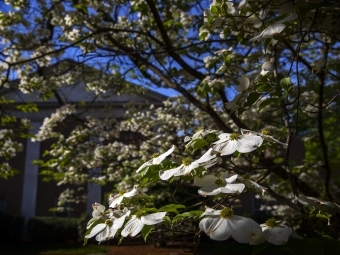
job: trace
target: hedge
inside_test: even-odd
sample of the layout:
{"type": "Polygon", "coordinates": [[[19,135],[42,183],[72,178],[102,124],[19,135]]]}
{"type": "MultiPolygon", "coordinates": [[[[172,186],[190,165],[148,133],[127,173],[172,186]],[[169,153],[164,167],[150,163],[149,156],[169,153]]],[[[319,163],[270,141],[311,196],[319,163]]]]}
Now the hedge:
{"type": "Polygon", "coordinates": [[[21,241],[22,233],[23,233],[24,221],[23,217],[10,215],[11,214],[0,214],[0,243],[17,242],[21,241]]]}
{"type": "Polygon", "coordinates": [[[28,237],[30,237],[33,242],[42,243],[57,243],[74,242],[78,242],[80,238],[79,237],[79,232],[80,218],[71,218],[49,217],[34,217],[29,220],[27,224],[28,237]]]}

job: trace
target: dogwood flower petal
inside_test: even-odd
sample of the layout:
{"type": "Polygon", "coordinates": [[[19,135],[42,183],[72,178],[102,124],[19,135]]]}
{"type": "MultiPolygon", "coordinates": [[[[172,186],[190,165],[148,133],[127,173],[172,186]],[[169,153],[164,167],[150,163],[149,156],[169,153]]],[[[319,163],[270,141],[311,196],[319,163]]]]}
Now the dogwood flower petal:
{"type": "Polygon", "coordinates": [[[155,213],[143,216],[141,218],[142,223],[146,225],[152,225],[157,224],[163,221],[164,218],[166,214],[166,212],[157,212],[159,213],[155,213]]]}
{"type": "Polygon", "coordinates": [[[114,196],[115,197],[110,196],[109,200],[110,208],[115,208],[120,205],[124,198],[130,198],[136,196],[145,196],[144,189],[140,188],[138,188],[138,185],[134,185],[133,189],[129,191],[124,193],[120,193],[114,196]]]}
{"type": "Polygon", "coordinates": [[[245,134],[247,135],[243,135],[241,143],[237,150],[242,153],[248,153],[255,150],[256,149],[261,146],[263,142],[263,138],[260,137],[260,136],[245,134]]]}
{"type": "Polygon", "coordinates": [[[268,228],[263,231],[266,240],[271,243],[276,245],[280,245],[285,244],[288,240],[292,232],[292,229],[289,227],[284,225],[280,225],[280,226],[272,228],[268,228]]]}
{"type": "Polygon", "coordinates": [[[242,183],[238,183],[240,184],[227,184],[227,186],[223,187],[221,187],[221,193],[227,193],[225,194],[234,193],[242,193],[245,187],[246,186],[242,183]]]}
{"type": "Polygon", "coordinates": [[[194,185],[201,187],[212,185],[215,183],[216,179],[216,177],[212,175],[206,175],[201,178],[197,176],[194,177],[194,185]]]}
{"type": "Polygon", "coordinates": [[[105,223],[102,223],[98,224],[92,228],[91,232],[87,235],[86,234],[85,238],[90,238],[96,235],[105,229],[107,225],[105,223]]]}
{"type": "Polygon", "coordinates": [[[120,205],[124,197],[124,194],[118,194],[114,196],[110,203],[109,207],[111,208],[115,208],[120,205]]]}
{"type": "Polygon", "coordinates": [[[214,150],[220,152],[222,156],[223,155],[229,155],[235,152],[241,144],[240,141],[229,141],[224,143],[220,142],[215,142],[215,145],[213,147],[214,150]]]}
{"type": "Polygon", "coordinates": [[[221,192],[221,187],[216,187],[216,185],[209,185],[211,186],[206,186],[201,188],[198,190],[198,194],[202,195],[203,196],[208,196],[206,195],[213,196],[220,194],[222,191],[221,192]]]}
{"type": "Polygon", "coordinates": [[[118,228],[116,228],[113,226],[109,227],[107,227],[101,232],[96,236],[96,240],[100,242],[105,241],[109,239],[114,238],[114,237],[116,234],[118,230],[118,228]]]}
{"type": "Polygon", "coordinates": [[[105,206],[98,203],[93,203],[92,206],[93,210],[92,215],[92,217],[98,219],[103,216],[103,215],[105,211],[105,206]]]}
{"type": "Polygon", "coordinates": [[[249,79],[245,77],[242,77],[238,79],[239,84],[238,85],[236,88],[237,91],[240,92],[246,91],[249,87],[250,81],[249,83],[249,79]]]}
{"type": "Polygon", "coordinates": [[[205,211],[201,216],[201,217],[206,216],[220,216],[220,214],[221,210],[216,210],[208,207],[207,206],[205,211]]]}
{"type": "Polygon", "coordinates": [[[126,224],[124,228],[121,233],[121,235],[125,237],[128,236],[134,237],[135,236],[143,229],[144,225],[154,225],[159,223],[163,221],[163,219],[165,216],[166,212],[159,212],[157,213],[150,214],[148,215],[144,215],[139,218],[134,215],[132,217],[126,224]]]}
{"type": "Polygon", "coordinates": [[[200,221],[199,225],[200,229],[206,233],[211,239],[221,241],[225,240],[232,236],[235,240],[241,243],[249,243],[254,235],[259,235],[262,231],[260,226],[256,222],[251,219],[240,216],[233,215],[233,211],[229,208],[226,208],[222,210],[215,210],[210,208],[206,208],[205,214],[204,212],[201,217],[208,216],[200,221]]]}
{"type": "Polygon", "coordinates": [[[227,228],[228,228],[231,235],[237,242],[242,243],[247,243],[251,242],[254,235],[261,233],[261,227],[256,222],[251,219],[245,217],[234,215],[233,215],[227,223],[227,228]]]}
{"type": "Polygon", "coordinates": [[[230,236],[231,235],[229,231],[225,231],[227,228],[227,221],[217,218],[206,218],[201,220],[199,224],[199,228],[207,234],[211,239],[219,241],[227,240],[230,236]]]}
{"type": "Polygon", "coordinates": [[[262,233],[258,235],[254,236],[253,240],[250,243],[250,245],[256,245],[262,243],[266,240],[271,243],[277,245],[282,245],[286,243],[293,232],[292,228],[289,227],[278,222],[273,218],[272,218],[268,220],[267,220],[265,224],[261,224],[262,229],[262,233]]]}
{"type": "Polygon", "coordinates": [[[247,153],[253,151],[262,145],[263,139],[262,137],[256,135],[250,134],[245,134],[239,135],[235,133],[231,134],[225,133],[223,133],[219,135],[219,140],[214,143],[213,149],[218,152],[222,155],[229,155],[235,152],[236,150],[242,153],[247,153]]]}
{"type": "Polygon", "coordinates": [[[202,157],[197,160],[193,161],[192,160],[187,158],[183,159],[183,164],[173,169],[171,169],[164,171],[160,171],[159,176],[160,174],[160,179],[165,180],[167,180],[174,176],[178,176],[187,175],[191,173],[191,171],[199,167],[203,167],[207,169],[208,168],[217,163],[217,159],[216,155],[212,153],[212,148],[210,148],[202,157]]]}
{"type": "Polygon", "coordinates": [[[139,218],[138,218],[134,215],[125,225],[124,229],[122,230],[121,235],[124,237],[130,236],[133,237],[135,236],[143,229],[144,225],[139,218]]]}
{"type": "Polygon", "coordinates": [[[160,179],[165,180],[167,180],[174,176],[183,166],[179,166],[179,167],[172,169],[164,171],[161,171],[160,174],[160,179]]]}
{"type": "Polygon", "coordinates": [[[168,156],[174,151],[176,147],[173,144],[172,146],[169,150],[162,154],[146,162],[136,170],[137,174],[139,172],[146,167],[152,165],[157,165],[159,164],[168,156]]]}

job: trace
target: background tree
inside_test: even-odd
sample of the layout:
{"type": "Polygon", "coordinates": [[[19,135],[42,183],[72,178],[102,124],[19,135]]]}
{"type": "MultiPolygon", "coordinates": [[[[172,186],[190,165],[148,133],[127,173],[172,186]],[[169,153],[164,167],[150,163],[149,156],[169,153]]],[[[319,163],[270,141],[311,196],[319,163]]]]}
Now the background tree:
{"type": "MultiPolygon", "coordinates": [[[[141,178],[133,172],[156,151],[165,152],[173,144],[177,146],[176,155],[190,154],[196,157],[204,145],[211,145],[217,138],[190,146],[183,150],[183,138],[194,134],[197,127],[230,133],[249,130],[270,134],[282,142],[265,142],[256,152],[228,157],[212,171],[231,170],[240,175],[249,174],[251,179],[266,187],[269,195],[284,204],[276,214],[286,214],[288,210],[304,212],[304,208],[292,204],[292,199],[300,195],[323,198],[336,202],[339,196],[337,166],[339,151],[333,129],[339,121],[338,115],[339,49],[339,5],[333,1],[212,1],[130,1],[9,1],[6,11],[1,12],[0,20],[2,33],[1,90],[13,88],[9,81],[15,78],[21,79],[17,87],[24,93],[38,92],[43,100],[54,96],[58,98],[61,106],[56,115],[44,124],[34,139],[41,140],[53,138],[58,139],[49,153],[50,160],[40,161],[46,174],[64,183],[96,182],[102,184],[109,180],[119,183],[118,190],[133,188],[133,182],[141,178]],[[141,87],[158,88],[171,88],[181,95],[166,102],[164,108],[151,111],[144,109],[129,110],[126,121],[118,122],[108,119],[86,118],[58,97],[58,88],[74,84],[80,78],[86,82],[86,87],[100,97],[113,93],[134,93],[142,91],[141,87]],[[293,162],[290,157],[292,141],[297,138],[305,142],[306,156],[302,165],[293,162]],[[65,120],[67,115],[78,120],[79,124],[66,138],[53,130],[54,126],[65,120]],[[128,145],[121,142],[109,142],[124,131],[139,132],[141,138],[138,144],[128,145]],[[98,167],[103,169],[100,176],[92,176],[86,171],[98,167]],[[61,64],[59,71],[47,72],[47,66],[61,64]],[[63,65],[69,58],[73,59],[74,65],[63,65]],[[99,144],[89,137],[97,137],[103,142],[99,144]],[[92,66],[90,74],[85,66],[92,66]]],[[[158,175],[146,176],[142,181],[142,186],[148,186],[158,179],[158,175]]],[[[3,114],[10,117],[10,112],[3,110],[3,114]]],[[[330,220],[326,214],[321,215],[330,220]]]]}

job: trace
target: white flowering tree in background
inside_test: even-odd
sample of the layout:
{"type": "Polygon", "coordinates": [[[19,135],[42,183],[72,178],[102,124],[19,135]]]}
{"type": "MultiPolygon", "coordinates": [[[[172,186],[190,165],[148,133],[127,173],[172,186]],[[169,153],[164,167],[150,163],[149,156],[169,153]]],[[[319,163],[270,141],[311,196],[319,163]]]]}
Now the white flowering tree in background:
{"type": "MultiPolygon", "coordinates": [[[[340,191],[339,166],[340,158],[339,139],[336,134],[340,120],[339,97],[340,9],[338,1],[314,1],[256,0],[228,1],[224,0],[204,1],[155,1],[151,0],[121,1],[117,0],[41,1],[11,0],[2,5],[0,15],[1,43],[1,102],[1,157],[7,159],[15,156],[20,147],[13,127],[18,121],[11,114],[15,102],[6,99],[5,91],[15,88],[25,93],[38,93],[42,100],[56,96],[61,108],[44,122],[40,130],[32,139],[39,141],[54,139],[53,147],[45,154],[49,159],[38,161],[46,177],[56,179],[61,184],[114,183],[112,195],[105,201],[94,201],[92,218],[88,224],[84,242],[93,237],[100,242],[115,238],[120,239],[141,236],[152,239],[157,238],[160,233],[169,233],[167,238],[192,235],[196,248],[202,235],[206,235],[214,240],[221,241],[232,238],[238,242],[254,245],[254,253],[266,248],[268,243],[279,246],[284,244],[295,254],[305,254],[313,250],[340,249],[334,240],[339,238],[340,191]],[[143,93],[143,88],[170,88],[179,94],[175,97],[169,98],[162,108],[148,109],[129,106],[125,120],[119,121],[110,118],[100,119],[80,112],[79,105],[69,105],[58,96],[58,89],[75,84],[81,78],[86,83],[87,89],[99,97],[110,94],[143,93]],[[267,201],[271,206],[263,207],[271,216],[263,222],[255,222],[255,216],[235,215],[233,208],[243,196],[251,194],[267,201]],[[303,163],[291,160],[294,139],[303,142],[306,148],[303,163]],[[67,136],[59,134],[56,128],[70,118],[79,123],[67,136]],[[120,134],[131,131],[137,137],[130,143],[119,140],[120,134]],[[62,66],[58,72],[46,71],[51,64],[62,66]],[[95,168],[102,168],[100,175],[91,174],[95,168]],[[73,65],[62,65],[71,58],[73,65]]],[[[10,165],[3,163],[0,170],[1,178],[10,175],[10,165]]],[[[16,111],[36,111],[36,106],[24,103],[16,111]]],[[[21,120],[24,129],[29,125],[28,120],[21,120]]]]}

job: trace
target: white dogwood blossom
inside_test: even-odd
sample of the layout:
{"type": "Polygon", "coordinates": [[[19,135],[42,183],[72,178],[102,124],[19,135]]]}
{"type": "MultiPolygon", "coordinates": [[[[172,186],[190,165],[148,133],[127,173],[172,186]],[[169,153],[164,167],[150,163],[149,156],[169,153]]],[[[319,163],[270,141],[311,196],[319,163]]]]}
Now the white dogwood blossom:
{"type": "Polygon", "coordinates": [[[208,196],[206,195],[212,196],[217,195],[221,193],[227,193],[225,194],[234,193],[240,193],[244,190],[245,186],[243,183],[241,183],[233,184],[233,182],[237,180],[238,175],[237,174],[230,176],[229,172],[227,172],[222,175],[218,177],[211,175],[206,175],[201,178],[195,176],[194,181],[194,185],[201,187],[198,191],[199,194],[203,196],[208,196]]]}
{"type": "Polygon", "coordinates": [[[269,131],[268,130],[264,130],[261,132],[257,132],[250,130],[245,129],[241,129],[241,133],[244,134],[249,134],[258,135],[262,137],[265,140],[269,142],[274,142],[282,145],[286,147],[288,145],[285,143],[281,142],[273,137],[274,136],[271,136],[269,131]]]}
{"type": "Polygon", "coordinates": [[[217,163],[217,159],[216,154],[212,153],[212,148],[210,148],[202,157],[197,160],[194,161],[193,162],[191,158],[184,158],[181,165],[175,168],[160,172],[160,178],[163,180],[167,180],[174,176],[190,175],[191,171],[199,167],[203,167],[206,169],[212,166],[217,163]]]}
{"type": "Polygon", "coordinates": [[[210,238],[214,240],[221,241],[228,239],[230,237],[241,243],[247,243],[251,242],[253,237],[261,233],[261,227],[252,219],[240,216],[234,215],[232,208],[225,208],[222,210],[215,210],[207,207],[205,211],[201,217],[208,216],[200,221],[199,225],[200,229],[206,233],[210,238]]]}
{"type": "Polygon", "coordinates": [[[101,223],[95,225],[87,235],[84,235],[86,239],[96,236],[96,240],[100,242],[113,238],[117,232],[123,225],[125,221],[126,217],[130,215],[130,210],[124,209],[123,211],[117,210],[108,214],[104,216],[103,212],[106,208],[102,205],[94,202],[93,207],[94,210],[92,214],[95,217],[89,221],[87,228],[88,229],[94,224],[95,224],[97,220],[101,218],[105,220],[105,222],[101,223]]]}
{"type": "Polygon", "coordinates": [[[263,139],[263,138],[257,135],[249,134],[242,134],[242,135],[235,133],[223,133],[219,135],[219,140],[214,143],[213,150],[220,153],[222,155],[229,155],[235,152],[236,151],[243,153],[247,153],[255,150],[262,145],[263,139]]]}
{"type": "Polygon", "coordinates": [[[159,223],[162,222],[166,214],[166,212],[158,212],[153,214],[145,215],[139,215],[141,214],[133,215],[132,218],[125,224],[124,228],[121,233],[122,236],[125,237],[129,236],[133,237],[135,236],[143,229],[144,225],[154,225],[159,223]]]}
{"type": "Polygon", "coordinates": [[[141,165],[136,171],[138,173],[142,170],[148,166],[154,165],[158,165],[159,164],[168,156],[174,151],[176,147],[173,145],[169,150],[164,153],[157,156],[156,156],[150,160],[141,165]]]}
{"type": "Polygon", "coordinates": [[[113,196],[111,195],[110,194],[109,201],[109,207],[111,208],[115,208],[120,205],[124,198],[130,198],[136,196],[145,196],[147,195],[143,192],[147,190],[143,188],[139,188],[138,185],[135,185],[133,189],[127,192],[122,192],[113,196]]]}
{"type": "Polygon", "coordinates": [[[299,238],[291,228],[285,225],[281,224],[273,218],[267,220],[265,224],[261,224],[262,231],[263,232],[258,235],[256,235],[250,243],[250,245],[255,245],[263,243],[265,241],[267,241],[273,244],[278,245],[285,245],[291,235],[292,233],[294,237],[295,237],[299,238]]]}
{"type": "Polygon", "coordinates": [[[251,42],[256,41],[260,41],[260,40],[268,38],[272,38],[275,34],[278,34],[283,31],[283,30],[286,26],[284,24],[276,23],[271,25],[270,25],[265,29],[258,35],[254,37],[249,40],[251,42]]]}
{"type": "Polygon", "coordinates": [[[219,130],[205,129],[199,129],[199,130],[195,132],[192,136],[193,137],[187,136],[184,138],[184,142],[194,141],[194,140],[198,139],[203,138],[207,135],[212,134],[216,134],[221,132],[219,130]]]}
{"type": "MultiPolygon", "coordinates": [[[[284,24],[283,23],[291,21],[297,18],[298,18],[298,16],[296,12],[292,12],[287,17],[280,20],[270,25],[266,28],[258,35],[254,37],[249,40],[251,42],[256,41],[260,41],[263,39],[271,38],[275,35],[280,33],[285,29],[286,25],[284,24]]],[[[277,42],[277,40],[273,40],[271,45],[275,45],[277,42]]]]}
{"type": "Polygon", "coordinates": [[[97,203],[93,203],[92,206],[93,210],[92,215],[93,218],[98,219],[103,216],[104,216],[105,210],[106,209],[104,205],[97,203]]]}

